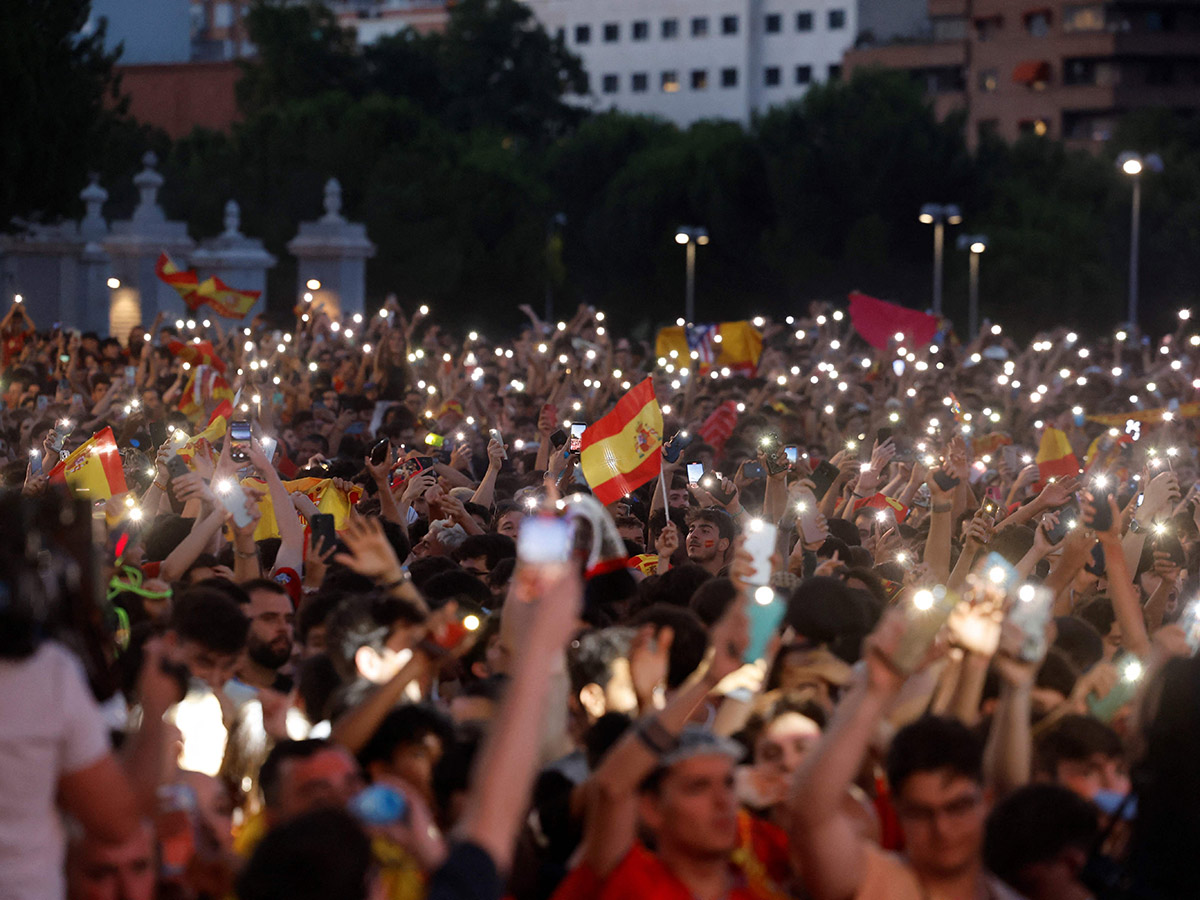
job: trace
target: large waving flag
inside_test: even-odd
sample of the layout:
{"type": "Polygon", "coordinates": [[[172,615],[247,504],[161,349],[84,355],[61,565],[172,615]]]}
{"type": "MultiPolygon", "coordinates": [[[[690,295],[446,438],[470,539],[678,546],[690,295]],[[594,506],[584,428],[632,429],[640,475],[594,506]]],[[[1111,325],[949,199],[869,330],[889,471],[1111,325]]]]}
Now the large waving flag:
{"type": "Polygon", "coordinates": [[[188,381],[181,395],[177,408],[194,421],[200,421],[205,415],[210,404],[216,403],[219,409],[221,404],[233,402],[235,395],[229,384],[215,367],[205,364],[193,367],[188,381]]]}
{"type": "Polygon", "coordinates": [[[187,342],[173,339],[167,342],[167,350],[173,356],[194,366],[203,364],[212,366],[223,376],[226,371],[225,364],[219,357],[211,342],[206,340],[187,342]]]}
{"type": "Polygon", "coordinates": [[[211,460],[216,456],[212,445],[226,434],[229,419],[232,415],[232,405],[224,401],[219,409],[215,411],[208,424],[203,430],[185,441],[178,447],[177,454],[194,469],[193,460],[197,454],[204,456],[211,460]]]}
{"type": "Polygon", "coordinates": [[[164,251],[156,262],[156,273],[161,280],[170,286],[178,293],[192,312],[207,304],[218,315],[228,318],[243,318],[261,295],[261,291],[243,291],[232,288],[214,275],[200,282],[194,269],[181,269],[164,251]]]}
{"type": "MultiPolygon", "coordinates": [[[[328,513],[334,516],[336,532],[344,529],[352,508],[362,497],[363,489],[357,486],[348,493],[334,486],[332,479],[321,479],[309,477],[283,482],[289,493],[303,492],[312,500],[321,513],[328,513]]],[[[259,504],[261,515],[254,537],[255,541],[279,537],[278,525],[266,483],[259,478],[247,478],[241,482],[244,486],[251,487],[263,493],[263,497],[259,504]]]]}
{"type": "Polygon", "coordinates": [[[1079,475],[1080,467],[1066,434],[1061,430],[1048,425],[1044,431],[1039,449],[1035,461],[1038,466],[1040,479],[1043,483],[1052,478],[1058,480],[1079,475]]]}
{"type": "Polygon", "coordinates": [[[91,500],[105,500],[128,491],[121,459],[111,427],[106,427],[87,441],[51,470],[48,477],[51,482],[68,485],[77,496],[91,500]]]}
{"type": "Polygon", "coordinates": [[[646,378],[623,396],[612,411],[586,429],[581,439],[581,465],[584,475],[597,499],[605,505],[612,503],[656,477],[660,473],[663,423],[661,410],[655,395],[651,378],[646,378]]]}
{"type": "Polygon", "coordinates": [[[656,338],[656,356],[673,362],[677,366],[696,368],[703,374],[711,369],[728,368],[732,371],[751,375],[755,373],[762,350],[762,334],[748,321],[736,321],[712,325],[671,326],[660,330],[656,338]],[[693,361],[692,352],[697,354],[693,361]]]}
{"type": "Polygon", "coordinates": [[[910,347],[920,347],[931,343],[938,331],[938,319],[931,315],[879,299],[854,291],[849,294],[849,315],[854,328],[867,343],[878,349],[886,349],[897,334],[903,334],[905,344],[910,347]]]}

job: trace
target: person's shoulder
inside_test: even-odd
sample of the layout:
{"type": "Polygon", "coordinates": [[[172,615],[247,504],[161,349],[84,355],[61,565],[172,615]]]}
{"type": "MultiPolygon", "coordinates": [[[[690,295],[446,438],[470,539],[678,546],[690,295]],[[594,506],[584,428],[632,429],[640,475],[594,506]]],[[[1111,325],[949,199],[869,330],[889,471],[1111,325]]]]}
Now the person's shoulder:
{"type": "Polygon", "coordinates": [[[923,892],[914,870],[902,856],[882,849],[872,843],[866,843],[865,848],[864,873],[854,900],[921,900],[923,892]]]}
{"type": "Polygon", "coordinates": [[[988,892],[989,900],[1026,900],[1025,896],[1017,892],[995,875],[988,873],[986,877],[988,885],[988,892]]]}

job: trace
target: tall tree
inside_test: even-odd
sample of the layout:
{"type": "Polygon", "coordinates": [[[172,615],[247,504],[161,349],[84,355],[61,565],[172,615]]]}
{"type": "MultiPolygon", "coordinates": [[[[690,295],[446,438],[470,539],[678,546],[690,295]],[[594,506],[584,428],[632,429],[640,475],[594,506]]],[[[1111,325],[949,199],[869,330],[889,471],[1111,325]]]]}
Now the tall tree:
{"type": "Polygon", "coordinates": [[[0,4],[0,95],[3,99],[0,130],[0,231],[11,227],[13,217],[53,219],[75,211],[90,168],[96,165],[96,148],[124,108],[113,68],[120,50],[104,50],[105,22],[89,26],[90,0],[6,0],[0,4]]]}

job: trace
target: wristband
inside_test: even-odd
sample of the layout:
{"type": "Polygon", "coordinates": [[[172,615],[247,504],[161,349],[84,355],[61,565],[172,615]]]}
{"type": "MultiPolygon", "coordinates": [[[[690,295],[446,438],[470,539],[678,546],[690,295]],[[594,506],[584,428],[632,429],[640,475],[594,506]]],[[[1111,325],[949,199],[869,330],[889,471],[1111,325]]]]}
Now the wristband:
{"type": "Polygon", "coordinates": [[[254,551],[243,553],[235,548],[234,553],[237,558],[244,559],[257,558],[258,554],[257,549],[254,551]]]}
{"type": "Polygon", "coordinates": [[[157,488],[161,491],[166,491],[166,486],[155,481],[151,487],[157,488]]]}
{"type": "Polygon", "coordinates": [[[393,590],[409,582],[411,578],[407,575],[400,578],[382,585],[381,588],[386,591],[393,590]]]}
{"type": "Polygon", "coordinates": [[[931,505],[931,512],[936,513],[942,513],[949,512],[953,509],[953,504],[948,502],[949,503],[935,504],[931,505]]]}
{"type": "Polygon", "coordinates": [[[635,728],[636,735],[649,750],[659,757],[663,756],[677,748],[679,744],[679,739],[673,735],[655,718],[649,718],[639,723],[635,728]]]}

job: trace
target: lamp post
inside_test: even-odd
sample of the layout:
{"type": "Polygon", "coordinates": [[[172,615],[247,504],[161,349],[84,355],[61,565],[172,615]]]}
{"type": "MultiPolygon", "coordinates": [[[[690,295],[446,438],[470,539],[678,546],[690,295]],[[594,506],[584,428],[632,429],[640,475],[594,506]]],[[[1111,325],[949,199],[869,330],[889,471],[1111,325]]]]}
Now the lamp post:
{"type": "Polygon", "coordinates": [[[675,237],[675,242],[686,247],[686,283],[685,306],[685,326],[694,322],[695,272],[695,257],[697,245],[706,245],[709,241],[709,236],[705,228],[694,226],[680,226],[677,230],[675,237]]]}
{"type": "Polygon", "coordinates": [[[1116,163],[1119,170],[1133,179],[1133,189],[1131,213],[1131,234],[1127,317],[1130,327],[1138,327],[1138,275],[1140,231],[1141,177],[1146,168],[1161,173],[1163,166],[1161,158],[1156,154],[1149,154],[1144,157],[1138,153],[1127,151],[1118,156],[1116,163]]]}
{"type": "Polygon", "coordinates": [[[969,286],[968,309],[968,337],[973,340],[978,334],[978,286],[980,259],[988,244],[988,238],[984,235],[976,235],[960,235],[957,240],[958,249],[969,251],[969,286]]]}
{"type": "Polygon", "coordinates": [[[932,224],[934,229],[933,294],[932,311],[935,316],[941,316],[942,312],[944,239],[944,228],[945,224],[958,225],[963,221],[960,208],[954,204],[942,204],[926,203],[920,208],[919,221],[924,224],[932,224]]]}

